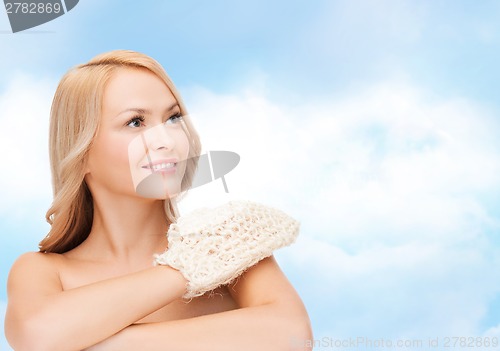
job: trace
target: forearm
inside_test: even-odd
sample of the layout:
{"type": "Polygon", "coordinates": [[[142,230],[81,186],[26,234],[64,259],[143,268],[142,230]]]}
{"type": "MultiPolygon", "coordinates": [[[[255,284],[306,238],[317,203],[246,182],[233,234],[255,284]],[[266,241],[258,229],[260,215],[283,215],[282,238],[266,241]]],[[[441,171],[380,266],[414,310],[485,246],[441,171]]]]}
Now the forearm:
{"type": "Polygon", "coordinates": [[[201,350],[232,351],[236,350],[245,351],[256,351],[305,350],[306,340],[312,338],[309,320],[305,312],[287,312],[286,307],[275,304],[256,306],[183,320],[149,324],[132,325],[95,348],[89,348],[93,351],[108,350],[132,351],[140,349],[146,351],[197,351],[201,350]]]}
{"type": "Polygon", "coordinates": [[[35,338],[37,346],[44,345],[41,349],[60,350],[79,350],[109,337],[124,328],[181,296],[185,288],[185,281],[179,273],[169,267],[157,266],[149,269],[121,277],[107,280],[54,294],[46,297],[41,307],[27,318],[24,337],[35,338]]]}

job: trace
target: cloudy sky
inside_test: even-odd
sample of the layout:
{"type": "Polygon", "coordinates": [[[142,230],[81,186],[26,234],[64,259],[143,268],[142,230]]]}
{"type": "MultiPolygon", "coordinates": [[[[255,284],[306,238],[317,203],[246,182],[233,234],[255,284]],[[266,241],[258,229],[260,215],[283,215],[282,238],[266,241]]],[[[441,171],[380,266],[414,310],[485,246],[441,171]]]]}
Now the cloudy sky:
{"type": "MultiPolygon", "coordinates": [[[[381,0],[287,1],[145,1],[137,2],[82,0],[69,14],[25,32],[12,34],[5,10],[0,12],[0,120],[4,130],[0,139],[3,161],[0,165],[0,318],[5,314],[7,274],[13,262],[22,252],[33,251],[49,229],[43,218],[52,200],[47,144],[49,106],[58,80],[69,68],[111,49],[129,49],[144,52],[161,62],[181,92],[203,141],[204,150],[231,150],[242,156],[239,166],[226,176],[229,195],[220,180],[192,190],[180,205],[182,211],[221,203],[234,198],[251,199],[281,208],[301,221],[301,236],[296,244],[277,253],[278,260],[302,297],[310,313],[316,339],[422,340],[425,348],[429,339],[438,338],[442,348],[446,337],[500,337],[500,104],[498,98],[500,91],[500,1],[381,0]]],[[[10,349],[2,336],[0,350],[10,349]]]]}

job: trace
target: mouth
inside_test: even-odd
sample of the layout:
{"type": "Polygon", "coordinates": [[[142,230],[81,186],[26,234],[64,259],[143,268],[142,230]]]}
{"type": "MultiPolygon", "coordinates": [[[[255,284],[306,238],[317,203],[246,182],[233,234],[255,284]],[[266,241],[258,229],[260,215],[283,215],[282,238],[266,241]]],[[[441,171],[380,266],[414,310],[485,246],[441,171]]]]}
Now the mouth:
{"type": "Polygon", "coordinates": [[[175,172],[177,164],[176,160],[159,160],[161,161],[156,161],[143,166],[141,168],[150,170],[153,172],[175,172]]]}

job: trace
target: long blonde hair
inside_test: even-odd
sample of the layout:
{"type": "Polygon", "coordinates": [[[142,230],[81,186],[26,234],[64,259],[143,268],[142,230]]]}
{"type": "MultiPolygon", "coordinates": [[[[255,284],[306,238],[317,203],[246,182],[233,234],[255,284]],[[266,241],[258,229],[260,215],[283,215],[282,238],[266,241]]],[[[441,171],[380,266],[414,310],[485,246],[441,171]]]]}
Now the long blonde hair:
{"type": "MultiPolygon", "coordinates": [[[[107,83],[118,68],[127,68],[148,69],[166,84],[178,102],[185,124],[185,131],[188,137],[190,149],[184,177],[181,186],[183,193],[189,189],[193,179],[201,149],[199,137],[190,120],[179,93],[163,68],[158,62],[146,55],[133,51],[117,50],[98,55],[85,64],[79,65],[68,71],[61,80],[56,91],[51,108],[49,145],[54,200],[46,215],[46,220],[52,226],[49,232],[39,245],[39,250],[43,252],[64,253],[80,245],[89,235],[93,219],[93,202],[92,195],[84,179],[88,152],[97,133],[99,126],[104,90],[107,83]]],[[[164,200],[166,217],[169,223],[173,222],[177,215],[175,200],[164,200]]]]}

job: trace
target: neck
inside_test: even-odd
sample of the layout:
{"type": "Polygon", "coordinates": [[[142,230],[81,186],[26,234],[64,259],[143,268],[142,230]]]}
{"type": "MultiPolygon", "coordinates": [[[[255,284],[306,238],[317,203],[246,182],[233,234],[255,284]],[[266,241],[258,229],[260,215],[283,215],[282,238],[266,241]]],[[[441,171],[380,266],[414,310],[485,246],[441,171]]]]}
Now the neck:
{"type": "Polygon", "coordinates": [[[94,259],[110,259],[129,263],[145,259],[152,261],[153,254],[163,252],[167,246],[166,234],[169,224],[166,218],[163,200],[148,200],[124,196],[118,198],[114,195],[100,193],[98,198],[94,198],[94,213],[92,229],[88,238],[84,244],[94,259]]]}

